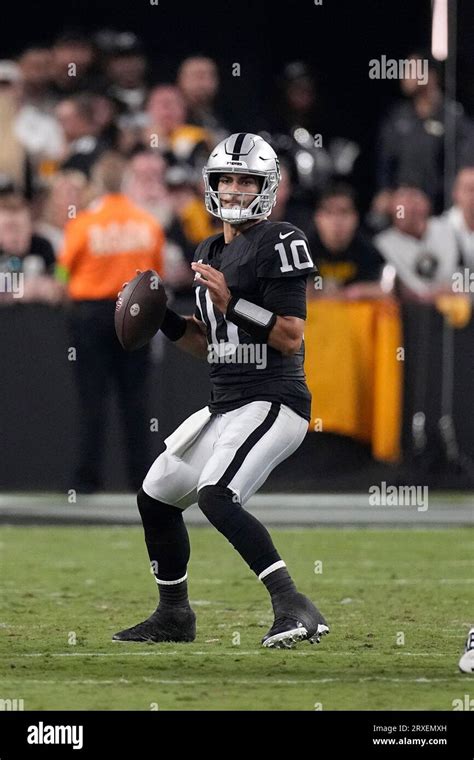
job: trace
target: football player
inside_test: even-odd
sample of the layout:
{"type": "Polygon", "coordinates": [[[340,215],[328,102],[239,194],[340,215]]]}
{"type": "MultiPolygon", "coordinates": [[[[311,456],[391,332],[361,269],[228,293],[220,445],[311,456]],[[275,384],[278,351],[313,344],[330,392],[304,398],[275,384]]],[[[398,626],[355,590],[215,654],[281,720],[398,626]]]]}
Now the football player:
{"type": "Polygon", "coordinates": [[[311,397],[305,381],[303,333],[306,315],[306,282],[308,273],[314,269],[304,232],[288,223],[267,221],[275,202],[280,177],[279,162],[271,146],[259,136],[240,132],[217,144],[203,170],[206,208],[223,222],[223,232],[205,239],[197,248],[193,263],[196,304],[194,316],[183,317],[168,309],[161,330],[177,346],[195,356],[209,359],[212,390],[209,405],[188,417],[165,441],[166,449],[153,463],[137,496],[149,556],[159,590],[159,606],[147,620],[112,637],[119,641],[193,641],[195,637],[195,615],[188,601],[187,572],[190,549],[183,510],[196,502],[211,524],[226,537],[270,593],[275,621],[261,642],[266,647],[290,647],[303,639],[315,644],[329,629],[321,613],[308,598],[298,591],[266,528],[243,507],[275,467],[298,449],[308,430],[311,397]]]}
{"type": "Polygon", "coordinates": [[[471,674],[474,673],[474,626],[469,630],[466,642],[464,652],[459,661],[459,668],[462,672],[471,674]]]}

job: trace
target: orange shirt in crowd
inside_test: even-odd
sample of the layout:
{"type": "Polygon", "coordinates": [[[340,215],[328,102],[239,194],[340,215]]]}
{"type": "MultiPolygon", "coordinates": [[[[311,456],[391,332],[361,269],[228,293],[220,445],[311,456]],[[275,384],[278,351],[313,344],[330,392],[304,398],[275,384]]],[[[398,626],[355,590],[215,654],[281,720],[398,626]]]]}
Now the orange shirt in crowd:
{"type": "Polygon", "coordinates": [[[58,259],[57,277],[66,282],[70,298],[74,300],[88,300],[115,299],[124,282],[128,281],[136,275],[136,269],[144,270],[153,269],[163,276],[164,262],[163,254],[164,235],[160,226],[152,216],[140,208],[122,194],[106,194],[88,209],[81,212],[66,225],[64,243],[58,259]]]}

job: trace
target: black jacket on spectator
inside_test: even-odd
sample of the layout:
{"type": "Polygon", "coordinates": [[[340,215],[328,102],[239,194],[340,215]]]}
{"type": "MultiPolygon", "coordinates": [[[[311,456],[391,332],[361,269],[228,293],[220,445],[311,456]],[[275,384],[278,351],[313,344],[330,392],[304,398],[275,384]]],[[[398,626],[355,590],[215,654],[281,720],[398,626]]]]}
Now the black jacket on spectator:
{"type": "Polygon", "coordinates": [[[55,265],[55,255],[50,242],[41,236],[33,235],[31,239],[29,250],[22,256],[12,255],[0,248],[0,271],[5,272],[23,272],[28,271],[37,274],[53,274],[55,265]]]}
{"type": "MultiPolygon", "coordinates": [[[[382,124],[378,138],[377,151],[377,189],[381,190],[403,184],[414,185],[423,189],[433,202],[435,214],[441,212],[443,208],[444,138],[445,108],[442,104],[430,118],[422,119],[417,115],[412,101],[403,101],[393,107],[382,124]]],[[[451,101],[447,106],[455,111],[457,168],[474,160],[474,122],[464,115],[462,106],[451,101]]]]}
{"type": "Polygon", "coordinates": [[[308,237],[313,261],[317,267],[319,274],[323,279],[323,287],[325,279],[334,281],[339,287],[353,284],[357,282],[364,282],[377,281],[380,277],[381,272],[384,265],[384,260],[376,248],[358,231],[354,237],[348,248],[336,254],[330,252],[322,243],[315,229],[308,237]]]}
{"type": "Polygon", "coordinates": [[[61,164],[61,170],[76,170],[81,172],[88,178],[90,178],[91,169],[100,156],[108,147],[105,142],[91,135],[80,138],[73,143],[71,147],[71,151],[69,157],[61,164]]]}

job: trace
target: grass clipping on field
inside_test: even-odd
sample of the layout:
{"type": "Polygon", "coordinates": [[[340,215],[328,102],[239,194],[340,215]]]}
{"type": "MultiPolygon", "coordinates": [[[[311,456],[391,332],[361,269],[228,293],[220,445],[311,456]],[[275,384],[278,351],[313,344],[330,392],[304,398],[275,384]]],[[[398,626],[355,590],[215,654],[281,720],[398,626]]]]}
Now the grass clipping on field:
{"type": "Polygon", "coordinates": [[[462,699],[473,678],[458,673],[457,664],[468,626],[474,624],[474,531],[470,529],[418,530],[313,529],[271,530],[272,536],[300,590],[310,596],[326,617],[332,631],[317,647],[305,642],[292,651],[265,650],[259,642],[273,621],[267,592],[224,538],[211,529],[190,529],[192,551],[189,572],[190,599],[197,615],[197,640],[191,644],[124,644],[110,641],[114,632],[145,619],[157,605],[157,589],[149,568],[141,529],[126,527],[1,527],[0,532],[0,648],[1,699],[22,699],[25,710],[57,709],[128,710],[269,710],[406,709],[451,710],[454,699],[462,699]]]}

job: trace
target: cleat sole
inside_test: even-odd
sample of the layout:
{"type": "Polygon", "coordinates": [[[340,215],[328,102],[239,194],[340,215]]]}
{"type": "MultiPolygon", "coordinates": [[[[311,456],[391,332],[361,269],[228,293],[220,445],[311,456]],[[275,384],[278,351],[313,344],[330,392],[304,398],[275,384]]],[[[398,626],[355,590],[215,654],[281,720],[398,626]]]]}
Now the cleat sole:
{"type": "Polygon", "coordinates": [[[320,643],[322,635],[323,636],[329,634],[329,627],[325,625],[319,623],[317,632],[311,637],[308,639],[311,644],[316,644],[320,643]]]}
{"type": "Polygon", "coordinates": [[[318,630],[309,638],[307,628],[301,627],[280,633],[270,637],[263,643],[264,647],[269,648],[290,649],[302,641],[307,640],[312,644],[316,644],[320,642],[322,636],[326,635],[330,632],[328,626],[319,623],[318,630]]]}
{"type": "Polygon", "coordinates": [[[271,648],[290,649],[301,641],[307,639],[308,633],[307,629],[303,627],[299,627],[294,629],[270,636],[262,645],[267,648],[271,648]]]}

